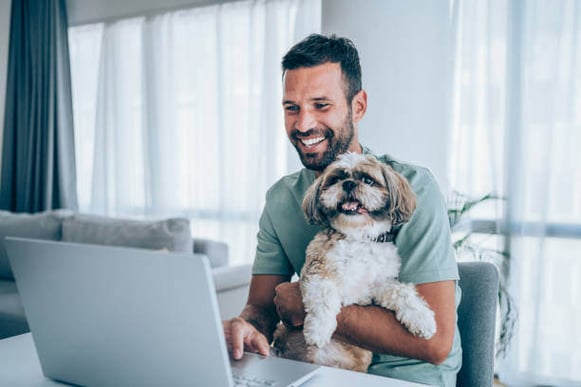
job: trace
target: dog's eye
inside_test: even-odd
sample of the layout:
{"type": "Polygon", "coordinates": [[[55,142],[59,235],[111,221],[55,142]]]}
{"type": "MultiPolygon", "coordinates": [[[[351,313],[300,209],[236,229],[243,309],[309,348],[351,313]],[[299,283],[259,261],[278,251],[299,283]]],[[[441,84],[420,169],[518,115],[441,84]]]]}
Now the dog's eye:
{"type": "Polygon", "coordinates": [[[331,186],[337,183],[340,179],[338,176],[333,176],[327,179],[326,186],[331,186]]]}
{"type": "Polygon", "coordinates": [[[364,176],[363,176],[361,180],[363,183],[368,185],[371,186],[374,184],[374,180],[371,179],[371,178],[364,176]]]}

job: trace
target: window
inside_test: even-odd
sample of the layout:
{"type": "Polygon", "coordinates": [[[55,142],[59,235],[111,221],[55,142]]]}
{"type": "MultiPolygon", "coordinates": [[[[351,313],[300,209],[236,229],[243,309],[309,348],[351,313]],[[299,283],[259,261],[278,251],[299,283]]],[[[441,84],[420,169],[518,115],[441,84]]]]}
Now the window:
{"type": "Polygon", "coordinates": [[[453,153],[450,161],[451,179],[456,190],[474,196],[494,192],[508,198],[505,204],[485,206],[473,214],[477,231],[491,230],[504,236],[503,246],[510,254],[509,283],[518,306],[519,320],[516,337],[501,367],[501,375],[506,383],[559,384],[565,380],[581,382],[581,335],[575,327],[581,326],[581,307],[578,279],[581,275],[581,155],[577,150],[581,142],[581,44],[581,25],[578,21],[580,8],[576,2],[561,1],[549,2],[530,0],[519,2],[504,0],[484,1],[453,1],[453,10],[456,39],[454,98],[453,153]]]}
{"type": "MultiPolygon", "coordinates": [[[[280,60],[297,36],[304,36],[295,23],[299,11],[316,12],[318,1],[277,0],[273,1],[240,1],[171,12],[149,17],[142,17],[70,28],[69,33],[77,159],[79,204],[80,211],[126,217],[153,217],[184,216],[191,219],[193,236],[222,240],[229,243],[232,263],[251,262],[254,257],[257,227],[265,193],[269,186],[287,171],[287,141],[282,119],[280,60]]],[[[316,32],[321,28],[313,23],[302,27],[308,32],[316,32]]]]}

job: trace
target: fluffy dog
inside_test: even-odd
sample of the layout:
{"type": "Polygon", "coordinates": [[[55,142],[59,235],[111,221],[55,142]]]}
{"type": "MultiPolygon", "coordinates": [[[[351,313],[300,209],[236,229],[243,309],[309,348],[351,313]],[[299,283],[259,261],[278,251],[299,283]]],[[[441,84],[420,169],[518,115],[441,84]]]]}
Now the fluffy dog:
{"type": "Polygon", "coordinates": [[[317,234],[307,247],[305,264],[300,275],[300,284],[306,315],[302,331],[279,324],[274,337],[274,345],[280,356],[319,364],[365,372],[370,364],[372,355],[370,351],[346,343],[332,337],[337,325],[336,317],[342,307],[352,304],[367,305],[375,304],[394,311],[397,319],[412,333],[426,339],[432,337],[436,330],[434,315],[425,302],[417,293],[413,284],[403,284],[398,281],[400,259],[389,233],[393,226],[406,222],[411,216],[415,208],[415,196],[407,180],[391,168],[371,156],[349,153],[340,157],[325,169],[306,192],[303,202],[303,209],[308,221],[313,224],[322,224],[327,227],[317,234]]]}

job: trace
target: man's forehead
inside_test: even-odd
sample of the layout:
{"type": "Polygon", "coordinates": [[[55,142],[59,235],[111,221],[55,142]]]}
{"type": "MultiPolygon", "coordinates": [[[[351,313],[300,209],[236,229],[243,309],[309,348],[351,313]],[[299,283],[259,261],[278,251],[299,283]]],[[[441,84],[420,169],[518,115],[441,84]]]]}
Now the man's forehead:
{"type": "Polygon", "coordinates": [[[310,67],[300,67],[296,69],[286,70],[283,81],[283,91],[285,96],[284,100],[291,99],[294,97],[298,97],[310,99],[336,98],[338,93],[343,93],[343,80],[341,68],[339,63],[326,63],[321,65],[310,67]]]}

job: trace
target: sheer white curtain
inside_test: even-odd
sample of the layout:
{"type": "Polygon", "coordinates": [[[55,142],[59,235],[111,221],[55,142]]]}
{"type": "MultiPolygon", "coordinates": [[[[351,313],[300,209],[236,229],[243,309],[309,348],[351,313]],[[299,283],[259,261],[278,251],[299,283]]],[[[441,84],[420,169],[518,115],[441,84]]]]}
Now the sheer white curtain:
{"type": "Polygon", "coordinates": [[[581,66],[581,2],[574,0],[454,0],[452,4],[456,46],[452,148],[450,167],[452,184],[455,189],[474,195],[494,191],[508,197],[507,206],[484,207],[476,217],[502,220],[507,238],[504,243],[510,254],[510,286],[518,304],[519,318],[516,336],[506,357],[498,367],[504,380],[510,383],[563,385],[570,381],[577,385],[581,382],[581,219],[581,66]]]}
{"type": "Polygon", "coordinates": [[[135,217],[187,216],[192,219],[192,234],[224,240],[230,245],[233,263],[253,260],[258,219],[267,187],[287,171],[287,142],[282,119],[280,59],[295,39],[320,30],[320,0],[276,0],[272,1],[239,1],[105,23],[70,28],[70,37],[74,108],[79,170],[78,184],[80,211],[102,214],[135,217]]]}

